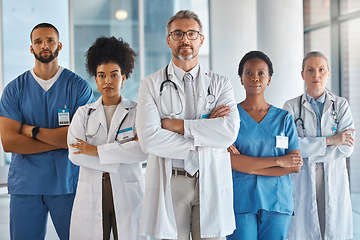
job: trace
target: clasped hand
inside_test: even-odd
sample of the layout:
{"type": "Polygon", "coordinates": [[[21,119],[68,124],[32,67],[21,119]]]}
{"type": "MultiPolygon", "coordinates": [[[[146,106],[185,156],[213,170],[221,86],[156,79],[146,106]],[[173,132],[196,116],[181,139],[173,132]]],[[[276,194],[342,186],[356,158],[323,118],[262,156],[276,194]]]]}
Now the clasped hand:
{"type": "Polygon", "coordinates": [[[94,156],[98,156],[97,146],[92,145],[78,138],[75,139],[79,142],[77,143],[68,144],[70,145],[68,146],[75,148],[79,150],[79,151],[73,153],[76,154],[84,154],[94,156]]]}
{"type": "Polygon", "coordinates": [[[326,144],[332,146],[346,145],[351,147],[354,145],[354,141],[355,142],[353,137],[352,134],[355,130],[356,129],[347,129],[349,130],[344,130],[344,131],[333,136],[329,137],[326,138],[326,144]]]}

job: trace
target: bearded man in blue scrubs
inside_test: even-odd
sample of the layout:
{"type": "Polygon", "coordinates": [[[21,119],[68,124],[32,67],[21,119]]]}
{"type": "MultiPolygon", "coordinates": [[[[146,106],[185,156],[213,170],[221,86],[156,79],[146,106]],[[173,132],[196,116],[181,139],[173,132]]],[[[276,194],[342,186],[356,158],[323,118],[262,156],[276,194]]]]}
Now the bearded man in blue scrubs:
{"type": "Polygon", "coordinates": [[[5,152],[12,152],[8,178],[8,189],[10,196],[10,233],[11,239],[45,239],[47,218],[49,212],[58,235],[60,239],[69,239],[70,216],[78,178],[78,167],[72,164],[68,159],[67,140],[67,132],[71,119],[78,107],[93,101],[92,90],[86,81],[69,70],[58,65],[58,54],[62,47],[57,29],[49,23],[40,23],[32,29],[30,36],[31,42],[30,51],[35,57],[35,67],[27,71],[9,83],[4,90],[0,102],[0,129],[1,139],[5,152]]]}

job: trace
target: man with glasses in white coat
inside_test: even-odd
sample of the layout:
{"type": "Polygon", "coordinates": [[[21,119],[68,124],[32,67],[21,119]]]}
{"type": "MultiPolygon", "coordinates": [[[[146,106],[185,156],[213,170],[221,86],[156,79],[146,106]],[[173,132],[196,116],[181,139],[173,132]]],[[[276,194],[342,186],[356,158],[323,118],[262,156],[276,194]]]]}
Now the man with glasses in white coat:
{"type": "Polygon", "coordinates": [[[201,21],[193,11],[181,10],[168,20],[167,27],[167,43],[172,52],[172,59],[166,67],[147,77],[140,83],[138,99],[138,105],[136,125],[139,137],[139,141],[144,151],[149,154],[146,177],[145,194],[141,226],[141,234],[163,239],[190,239],[190,233],[193,240],[204,239],[218,239],[232,233],[235,228],[233,208],[233,202],[230,158],[226,148],[235,141],[240,122],[230,80],[206,69],[198,63],[198,52],[204,41],[201,21]]]}

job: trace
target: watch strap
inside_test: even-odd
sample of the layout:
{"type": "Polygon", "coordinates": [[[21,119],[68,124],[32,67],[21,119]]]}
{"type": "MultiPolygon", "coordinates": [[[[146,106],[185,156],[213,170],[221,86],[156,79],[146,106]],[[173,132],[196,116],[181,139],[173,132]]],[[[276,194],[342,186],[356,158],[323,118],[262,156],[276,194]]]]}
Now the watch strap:
{"type": "Polygon", "coordinates": [[[39,132],[39,127],[34,127],[32,130],[32,138],[34,139],[38,139],[36,137],[39,132]]]}

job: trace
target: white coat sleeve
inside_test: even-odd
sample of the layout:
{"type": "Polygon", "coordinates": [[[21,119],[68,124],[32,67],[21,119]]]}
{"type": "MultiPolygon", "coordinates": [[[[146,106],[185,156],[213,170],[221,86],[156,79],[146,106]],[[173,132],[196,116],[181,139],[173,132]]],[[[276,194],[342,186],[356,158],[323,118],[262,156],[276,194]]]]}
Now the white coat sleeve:
{"type": "Polygon", "coordinates": [[[240,120],[235,99],[233,90],[229,79],[224,78],[222,83],[217,86],[222,88],[219,91],[219,97],[216,103],[216,107],[222,105],[229,106],[231,109],[231,113],[227,116],[219,118],[206,119],[184,120],[184,126],[185,132],[184,136],[194,139],[195,146],[203,146],[217,148],[226,148],[235,142],[237,137],[240,124],[240,120]]]}
{"type": "MultiPolygon", "coordinates": [[[[333,160],[342,159],[348,157],[352,154],[353,148],[346,145],[334,146],[326,146],[326,137],[300,137],[299,140],[300,151],[303,158],[307,158],[309,162],[313,163],[335,161],[333,160]]],[[[338,130],[337,132],[339,133],[345,130],[354,128],[353,120],[348,103],[344,100],[338,108],[339,109],[338,120],[339,118],[338,130]]],[[[294,114],[294,110],[288,102],[286,102],[283,108],[291,113],[295,118],[294,114]]]]}
{"type": "Polygon", "coordinates": [[[100,163],[103,164],[111,164],[122,163],[129,164],[133,163],[146,161],[148,155],[143,152],[139,143],[135,141],[131,141],[123,144],[120,144],[116,142],[112,143],[109,143],[98,146],[98,154],[100,159],[100,163]]]}
{"type": "Polygon", "coordinates": [[[189,151],[195,149],[192,139],[186,138],[182,135],[168,130],[162,129],[160,114],[157,105],[155,101],[154,90],[149,78],[146,78],[141,81],[139,88],[136,121],[136,127],[140,144],[144,152],[157,156],[165,158],[170,158],[185,159],[189,153],[189,151]]]}
{"type": "Polygon", "coordinates": [[[69,151],[69,158],[75,165],[82,166],[101,171],[108,172],[117,173],[118,164],[101,164],[99,157],[95,156],[91,156],[83,154],[73,154],[79,150],[68,145],[70,144],[79,142],[75,138],[83,139],[82,140],[86,141],[85,132],[86,111],[84,107],[80,107],[76,112],[69,127],[68,131],[67,140],[69,151]]]}

